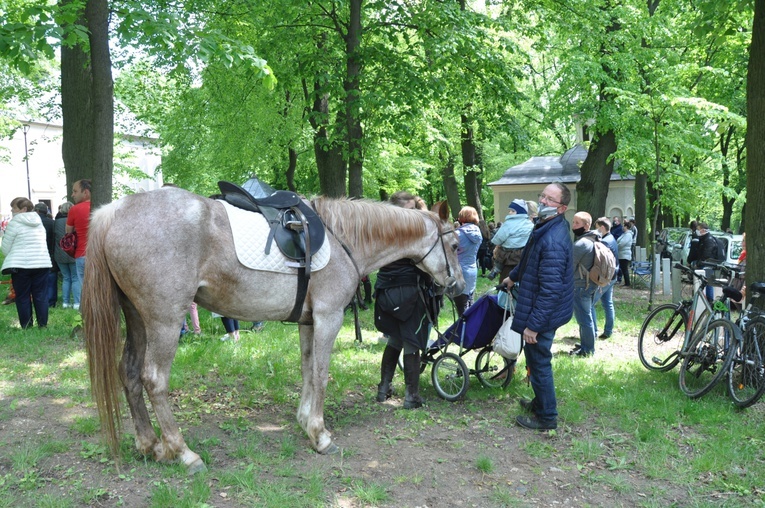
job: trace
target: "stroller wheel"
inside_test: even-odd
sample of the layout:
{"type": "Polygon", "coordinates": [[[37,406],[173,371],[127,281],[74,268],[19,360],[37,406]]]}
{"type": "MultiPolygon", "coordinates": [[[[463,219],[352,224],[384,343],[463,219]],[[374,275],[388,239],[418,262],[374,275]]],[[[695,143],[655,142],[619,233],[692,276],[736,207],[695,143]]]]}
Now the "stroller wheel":
{"type": "Polygon", "coordinates": [[[512,380],[514,374],[515,362],[511,362],[506,358],[493,351],[491,348],[484,348],[478,355],[476,359],[475,372],[477,377],[481,384],[487,388],[506,388],[512,380]]]}
{"type": "Polygon", "coordinates": [[[432,384],[439,396],[448,401],[453,402],[462,398],[467,391],[469,383],[469,371],[463,360],[458,355],[451,353],[444,353],[435,360],[431,372],[432,384]]]}

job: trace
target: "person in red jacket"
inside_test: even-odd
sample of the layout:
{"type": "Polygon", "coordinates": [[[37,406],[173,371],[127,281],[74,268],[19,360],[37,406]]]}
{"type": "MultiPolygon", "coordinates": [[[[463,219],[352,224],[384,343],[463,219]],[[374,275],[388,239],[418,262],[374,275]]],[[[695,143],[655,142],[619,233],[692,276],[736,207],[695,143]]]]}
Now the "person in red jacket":
{"type": "MultiPolygon", "coordinates": [[[[91,209],[91,181],[87,179],[83,179],[74,183],[71,196],[75,204],[70,210],[67,218],[66,229],[66,233],[76,232],[77,238],[77,242],[75,256],[75,262],[80,285],[75,289],[81,291],[84,278],[84,270],[86,257],[87,239],[91,209]]],[[[80,294],[75,295],[75,302],[80,302],[80,294]]],[[[75,303],[74,308],[79,309],[79,304],[75,303]]]]}

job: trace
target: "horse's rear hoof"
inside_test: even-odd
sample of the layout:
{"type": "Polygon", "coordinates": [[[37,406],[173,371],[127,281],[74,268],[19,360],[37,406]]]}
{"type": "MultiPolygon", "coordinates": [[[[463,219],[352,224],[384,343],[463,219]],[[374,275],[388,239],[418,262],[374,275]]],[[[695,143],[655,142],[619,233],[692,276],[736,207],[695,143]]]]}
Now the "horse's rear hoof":
{"type": "Polygon", "coordinates": [[[207,469],[204,463],[201,459],[198,459],[192,463],[188,468],[188,475],[193,475],[199,473],[203,473],[207,471],[207,469]]]}
{"type": "Polygon", "coordinates": [[[325,455],[332,455],[340,453],[341,449],[336,445],[333,443],[329,443],[331,444],[324,449],[325,450],[319,451],[320,454],[325,455]]]}

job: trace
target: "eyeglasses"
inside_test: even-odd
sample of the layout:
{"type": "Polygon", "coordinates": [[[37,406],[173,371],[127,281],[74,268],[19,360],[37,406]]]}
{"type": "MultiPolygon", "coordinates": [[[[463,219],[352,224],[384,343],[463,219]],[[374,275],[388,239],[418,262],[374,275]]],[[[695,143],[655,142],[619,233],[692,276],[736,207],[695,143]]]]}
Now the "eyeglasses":
{"type": "Polygon", "coordinates": [[[544,194],[538,194],[538,199],[540,202],[544,200],[545,201],[549,203],[557,204],[558,205],[562,205],[562,203],[544,194]]]}

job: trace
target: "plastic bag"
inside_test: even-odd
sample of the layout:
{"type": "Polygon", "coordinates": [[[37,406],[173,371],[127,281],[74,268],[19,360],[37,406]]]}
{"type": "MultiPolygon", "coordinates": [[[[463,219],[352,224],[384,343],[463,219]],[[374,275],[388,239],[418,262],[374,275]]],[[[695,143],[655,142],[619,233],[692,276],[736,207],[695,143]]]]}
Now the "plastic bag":
{"type": "Polygon", "coordinates": [[[511,329],[511,325],[513,320],[513,315],[509,315],[498,331],[493,343],[493,351],[510,360],[516,360],[521,350],[521,334],[511,329]]]}

